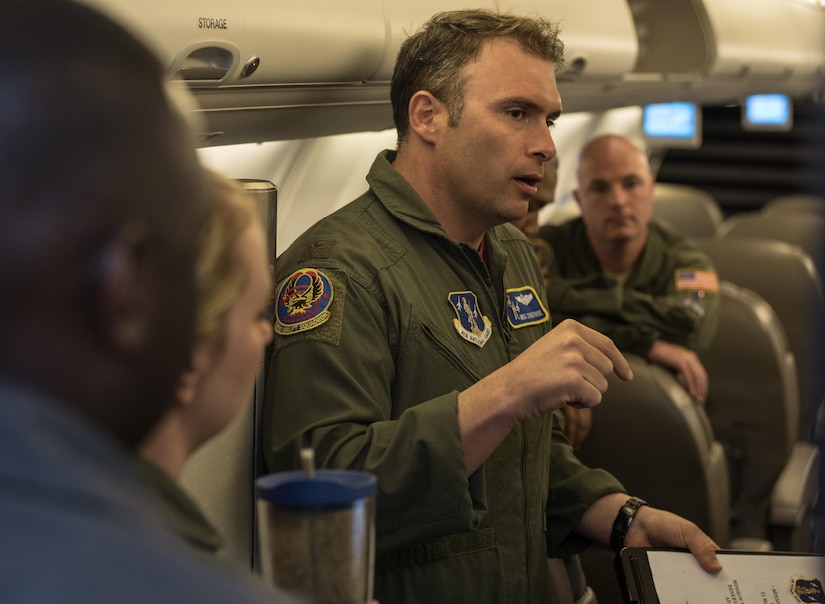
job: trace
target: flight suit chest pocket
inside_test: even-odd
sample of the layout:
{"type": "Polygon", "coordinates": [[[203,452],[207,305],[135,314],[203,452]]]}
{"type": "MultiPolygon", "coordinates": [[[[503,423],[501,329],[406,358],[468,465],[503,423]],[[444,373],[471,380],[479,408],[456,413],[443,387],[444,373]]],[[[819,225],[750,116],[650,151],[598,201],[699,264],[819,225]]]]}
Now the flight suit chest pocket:
{"type": "Polygon", "coordinates": [[[404,365],[403,373],[417,376],[423,382],[428,382],[437,389],[436,396],[454,390],[463,390],[483,377],[480,361],[481,349],[462,340],[458,334],[444,329],[432,322],[414,319],[410,327],[408,342],[398,360],[404,365]]]}

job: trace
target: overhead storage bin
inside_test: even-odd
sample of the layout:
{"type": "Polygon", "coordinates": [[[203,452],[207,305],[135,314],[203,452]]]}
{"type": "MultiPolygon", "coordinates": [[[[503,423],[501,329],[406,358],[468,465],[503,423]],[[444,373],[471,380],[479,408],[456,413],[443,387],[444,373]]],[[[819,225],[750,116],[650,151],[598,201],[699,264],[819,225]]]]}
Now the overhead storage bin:
{"type": "Polygon", "coordinates": [[[801,0],[629,0],[639,39],[639,60],[617,91],[623,102],[635,104],[672,100],[685,100],[716,104],[741,101],[747,94],[759,92],[782,92],[799,99],[818,90],[825,63],[825,9],[820,5],[801,0]]]}
{"type": "Polygon", "coordinates": [[[581,111],[601,111],[620,106],[605,92],[613,90],[622,83],[625,75],[633,70],[639,51],[636,27],[631,10],[626,0],[519,0],[512,2],[498,0],[499,9],[526,14],[538,14],[559,23],[562,41],[564,42],[566,67],[557,77],[565,113],[581,111]]]}
{"type": "MultiPolygon", "coordinates": [[[[499,0],[497,9],[520,14],[536,14],[559,23],[562,39],[564,43],[567,67],[558,79],[567,86],[576,82],[587,81],[602,83],[621,80],[622,75],[633,69],[638,56],[638,43],[633,19],[626,0],[499,0]]],[[[569,109],[565,100],[565,111],[569,109]]]]}
{"type": "Polygon", "coordinates": [[[412,33],[416,31],[433,15],[439,12],[447,10],[474,9],[481,8],[496,9],[495,0],[457,0],[453,1],[435,0],[383,0],[387,31],[387,40],[386,51],[380,66],[370,78],[373,82],[387,82],[391,80],[397,54],[403,41],[412,33]]]}
{"type": "MultiPolygon", "coordinates": [[[[309,137],[393,127],[389,97],[389,83],[400,44],[437,11],[484,7],[520,13],[537,13],[560,22],[569,62],[560,79],[566,83],[617,80],[635,64],[637,48],[633,22],[624,0],[557,0],[553,2],[524,1],[512,3],[495,0],[478,1],[400,0],[310,0],[302,3],[279,0],[200,0],[188,3],[159,0],[87,0],[128,25],[155,49],[174,80],[185,82],[194,91],[208,126],[201,144],[206,145],[309,137]]],[[[574,98],[564,109],[576,110],[574,98]]]]}
{"type": "Polygon", "coordinates": [[[703,0],[695,0],[695,4],[698,15],[708,29],[708,41],[711,52],[707,75],[710,79],[748,77],[773,78],[785,79],[797,72],[810,76],[822,64],[825,42],[823,26],[825,12],[821,6],[800,0],[703,0]],[[812,41],[810,33],[818,30],[818,38],[812,41]]]}
{"type": "Polygon", "coordinates": [[[495,0],[445,2],[437,0],[428,0],[412,3],[407,0],[383,0],[388,22],[388,49],[381,67],[372,80],[390,80],[395,58],[403,40],[434,14],[444,10],[487,8],[515,14],[539,15],[559,24],[568,65],[565,73],[561,77],[567,80],[618,78],[633,68],[636,60],[637,46],[634,24],[626,0],[519,0],[515,1],[495,0]]]}
{"type": "Polygon", "coordinates": [[[202,145],[302,138],[341,133],[392,128],[389,85],[399,45],[437,11],[484,7],[522,14],[539,14],[559,23],[567,64],[558,77],[565,112],[596,111],[668,100],[685,100],[703,103],[737,102],[752,92],[783,92],[798,98],[817,90],[825,67],[825,8],[802,0],[514,0],[418,0],[304,0],[193,0],[185,3],[162,0],[85,0],[121,20],[154,48],[169,71],[169,76],[194,90],[206,125],[202,145]]]}
{"type": "Polygon", "coordinates": [[[378,69],[386,54],[387,27],[382,0],[310,0],[302,2],[279,0],[251,0],[172,2],[164,0],[87,0],[127,25],[155,49],[173,81],[182,81],[194,91],[207,127],[201,138],[202,145],[290,139],[392,127],[388,88],[364,84],[378,69]]]}
{"type": "MultiPolygon", "coordinates": [[[[190,80],[199,85],[264,85],[325,84],[362,82],[373,74],[384,57],[386,30],[381,0],[310,0],[302,2],[267,0],[200,0],[188,2],[170,2],[166,0],[86,0],[129,24],[154,48],[169,68],[171,77],[190,80]],[[201,65],[203,73],[208,75],[210,59],[221,56],[224,48],[237,55],[223,77],[188,77],[179,70],[201,65]],[[257,56],[260,64],[246,75],[241,68],[257,56]]],[[[222,60],[217,70],[224,68],[222,60]]]]}

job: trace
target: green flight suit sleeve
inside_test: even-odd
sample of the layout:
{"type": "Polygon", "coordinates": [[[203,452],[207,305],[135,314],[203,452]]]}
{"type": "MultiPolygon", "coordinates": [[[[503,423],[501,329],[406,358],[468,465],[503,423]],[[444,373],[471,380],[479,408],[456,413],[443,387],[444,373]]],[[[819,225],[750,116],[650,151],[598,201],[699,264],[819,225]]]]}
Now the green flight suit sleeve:
{"type": "MultiPolygon", "coordinates": [[[[654,295],[627,287],[624,291],[624,307],[623,316],[628,323],[631,339],[633,335],[633,326],[644,324],[636,331],[645,335],[652,335],[654,340],[661,339],[694,350],[701,350],[709,344],[715,332],[718,321],[719,300],[718,287],[707,289],[697,289],[692,287],[682,290],[670,287],[661,295],[654,295]]],[[[694,262],[689,267],[715,274],[712,267],[701,266],[694,262]]]]}
{"type": "Polygon", "coordinates": [[[604,470],[583,465],[574,454],[572,447],[564,434],[558,419],[559,414],[554,414],[554,423],[551,447],[550,485],[547,509],[547,526],[546,535],[548,556],[553,557],[563,557],[584,551],[592,542],[574,531],[586,510],[598,499],[611,493],[626,492],[622,484],[611,474],[604,470]]]}
{"type": "MultiPolygon", "coordinates": [[[[390,550],[417,541],[475,529],[471,492],[475,490],[466,475],[457,417],[457,391],[441,388],[442,395],[401,408],[393,403],[395,389],[404,387],[394,381],[396,363],[404,362],[403,351],[391,349],[399,342],[398,326],[389,321],[380,292],[338,270],[322,268],[334,291],[329,318],[322,324],[288,336],[277,333],[267,381],[263,423],[263,450],[270,471],[298,469],[298,450],[304,446],[313,446],[319,468],[347,468],[376,473],[380,487],[378,498],[381,549],[390,550]]],[[[450,371],[442,368],[431,380],[450,371]]]]}
{"type": "Polygon", "coordinates": [[[692,350],[700,350],[708,346],[715,333],[718,322],[719,307],[718,278],[713,265],[707,256],[687,241],[652,224],[647,246],[639,262],[626,281],[623,290],[623,318],[629,326],[642,324],[653,332],[655,338],[676,344],[692,350]]]}

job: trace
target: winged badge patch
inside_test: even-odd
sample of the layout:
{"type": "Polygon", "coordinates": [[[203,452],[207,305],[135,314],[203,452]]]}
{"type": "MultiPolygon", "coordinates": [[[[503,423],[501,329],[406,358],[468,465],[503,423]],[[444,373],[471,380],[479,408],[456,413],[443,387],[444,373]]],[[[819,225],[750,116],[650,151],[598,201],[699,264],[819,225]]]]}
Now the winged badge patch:
{"type": "Polygon", "coordinates": [[[507,304],[507,313],[508,321],[513,328],[519,328],[531,325],[539,324],[547,321],[549,316],[542,302],[534,289],[530,286],[524,286],[520,288],[510,289],[506,290],[507,304]]]}

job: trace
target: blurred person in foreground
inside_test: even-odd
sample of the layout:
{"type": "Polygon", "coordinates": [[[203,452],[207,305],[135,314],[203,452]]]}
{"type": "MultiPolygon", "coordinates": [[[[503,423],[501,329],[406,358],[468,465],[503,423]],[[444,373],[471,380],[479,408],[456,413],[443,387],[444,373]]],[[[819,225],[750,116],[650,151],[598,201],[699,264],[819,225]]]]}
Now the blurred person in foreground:
{"type": "Polygon", "coordinates": [[[252,198],[234,182],[213,171],[207,171],[208,182],[213,193],[213,207],[202,235],[195,273],[196,305],[193,350],[189,367],[180,378],[172,406],[155,426],[139,448],[145,462],[139,465],[156,492],[171,528],[194,546],[215,554],[222,544],[221,536],[179,482],[187,459],[201,446],[224,429],[250,399],[266,345],[272,340],[272,322],[266,311],[271,298],[272,281],[268,264],[265,235],[252,198]]]}
{"type": "Polygon", "coordinates": [[[198,236],[211,205],[189,131],[168,98],[158,60],[128,33],[92,9],[64,0],[4,0],[0,25],[0,213],[0,318],[3,336],[0,347],[0,600],[17,604],[81,603],[92,604],[163,602],[187,603],[220,602],[265,604],[284,600],[249,578],[241,578],[183,543],[164,526],[134,468],[135,448],[170,405],[178,379],[191,362],[194,297],[194,265],[198,236]]]}

